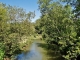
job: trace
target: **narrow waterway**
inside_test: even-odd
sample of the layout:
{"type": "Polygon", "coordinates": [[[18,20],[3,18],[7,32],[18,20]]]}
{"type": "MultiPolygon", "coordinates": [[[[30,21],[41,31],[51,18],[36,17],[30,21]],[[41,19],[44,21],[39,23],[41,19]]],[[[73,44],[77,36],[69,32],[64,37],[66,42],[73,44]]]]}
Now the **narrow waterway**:
{"type": "Polygon", "coordinates": [[[42,54],[37,50],[37,46],[38,47],[36,42],[34,42],[31,47],[29,52],[28,53],[24,53],[20,54],[17,56],[17,60],[42,60],[42,54]]]}

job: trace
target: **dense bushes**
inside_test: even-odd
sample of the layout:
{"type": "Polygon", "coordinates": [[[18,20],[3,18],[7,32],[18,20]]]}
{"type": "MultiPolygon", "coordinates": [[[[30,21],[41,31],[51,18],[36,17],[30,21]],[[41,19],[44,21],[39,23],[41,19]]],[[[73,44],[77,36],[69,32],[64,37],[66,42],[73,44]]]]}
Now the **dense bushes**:
{"type": "Polygon", "coordinates": [[[31,12],[27,13],[24,11],[24,9],[18,7],[10,6],[11,5],[7,6],[4,4],[0,3],[0,60],[3,60],[3,57],[8,58],[9,57],[10,58],[17,54],[21,52],[20,48],[19,47],[19,42],[22,41],[21,38],[22,36],[26,36],[26,37],[31,35],[33,33],[33,29],[32,25],[30,21],[33,17],[34,15],[33,14],[35,13],[31,12]]]}
{"type": "Polygon", "coordinates": [[[79,54],[80,56],[80,33],[79,35],[80,31],[80,27],[79,29],[80,23],[80,18],[76,19],[78,18],[75,19],[75,14],[71,12],[73,11],[70,5],[69,4],[65,5],[61,5],[61,3],[59,2],[54,2],[51,0],[44,0],[46,1],[42,0],[39,0],[39,8],[42,14],[41,18],[37,21],[39,21],[37,26],[36,27],[37,32],[42,31],[42,35],[44,39],[47,43],[51,45],[51,44],[55,44],[56,45],[58,49],[57,50],[61,53],[62,57],[63,57],[67,60],[71,60],[72,58],[72,60],[76,59],[79,54]]]}

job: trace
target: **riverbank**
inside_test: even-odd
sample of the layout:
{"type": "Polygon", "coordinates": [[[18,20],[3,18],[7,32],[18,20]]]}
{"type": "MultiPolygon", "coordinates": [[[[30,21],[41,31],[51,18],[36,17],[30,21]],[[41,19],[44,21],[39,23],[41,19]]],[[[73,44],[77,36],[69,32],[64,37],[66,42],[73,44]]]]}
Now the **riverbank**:
{"type": "Polygon", "coordinates": [[[60,54],[54,50],[49,49],[48,46],[48,45],[45,41],[41,40],[41,39],[40,35],[39,37],[37,36],[33,41],[33,43],[29,44],[31,46],[24,45],[23,48],[23,52],[20,54],[19,55],[20,58],[22,58],[22,60],[24,59],[25,60],[28,59],[26,60],[33,60],[34,57],[34,60],[36,59],[41,60],[63,60],[60,56],[60,54]],[[26,59],[25,59],[25,58],[26,58],[26,59]]]}
{"type": "Polygon", "coordinates": [[[47,45],[44,41],[41,40],[37,41],[37,43],[38,47],[37,47],[40,52],[42,55],[42,60],[63,60],[60,56],[59,52],[57,52],[54,50],[48,49],[48,43],[47,45]]]}

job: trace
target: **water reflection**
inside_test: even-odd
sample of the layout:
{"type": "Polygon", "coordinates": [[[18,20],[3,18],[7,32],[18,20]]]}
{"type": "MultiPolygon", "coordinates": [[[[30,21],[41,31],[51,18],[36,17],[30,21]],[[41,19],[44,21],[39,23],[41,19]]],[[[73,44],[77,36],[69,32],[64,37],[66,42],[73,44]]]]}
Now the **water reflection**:
{"type": "Polygon", "coordinates": [[[28,53],[24,53],[20,54],[17,56],[17,60],[42,60],[42,56],[38,50],[37,51],[37,47],[36,42],[34,42],[31,47],[30,51],[28,53]]]}

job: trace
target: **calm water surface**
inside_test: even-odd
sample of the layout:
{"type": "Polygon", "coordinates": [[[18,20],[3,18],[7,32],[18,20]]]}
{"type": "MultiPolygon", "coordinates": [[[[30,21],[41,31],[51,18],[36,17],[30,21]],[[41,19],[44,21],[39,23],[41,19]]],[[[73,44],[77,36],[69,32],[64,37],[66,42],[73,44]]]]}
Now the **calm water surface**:
{"type": "Polygon", "coordinates": [[[37,46],[36,42],[34,42],[31,47],[30,51],[28,53],[24,53],[20,54],[17,56],[17,60],[42,60],[42,56],[40,52],[37,50],[37,46]]]}

